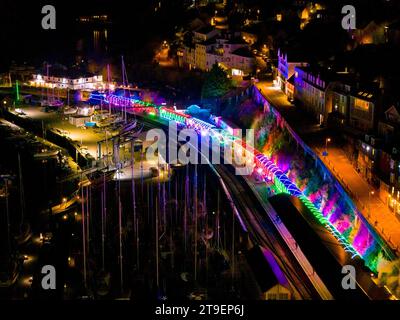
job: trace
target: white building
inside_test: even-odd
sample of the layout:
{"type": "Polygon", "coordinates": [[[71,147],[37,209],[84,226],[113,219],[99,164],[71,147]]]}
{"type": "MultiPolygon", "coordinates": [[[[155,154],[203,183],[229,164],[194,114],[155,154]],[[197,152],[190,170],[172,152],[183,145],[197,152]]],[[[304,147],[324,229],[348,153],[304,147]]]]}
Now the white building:
{"type": "Polygon", "coordinates": [[[284,52],[278,49],[278,57],[277,80],[277,84],[285,94],[289,96],[289,95],[293,93],[289,93],[290,87],[288,89],[288,80],[294,75],[296,67],[304,67],[308,66],[308,63],[304,62],[302,58],[298,56],[299,54],[295,51],[289,52],[291,53],[284,52]]]}
{"type": "Polygon", "coordinates": [[[38,74],[33,74],[33,79],[29,82],[31,86],[37,87],[52,88],[66,89],[73,90],[96,90],[103,89],[105,86],[102,75],[88,75],[80,77],[75,78],[71,78],[58,76],[49,76],[38,74]]]}
{"type": "Polygon", "coordinates": [[[196,31],[193,38],[193,43],[183,46],[181,65],[190,69],[198,69],[204,71],[209,71],[213,65],[216,63],[222,66],[232,76],[244,76],[249,74],[255,69],[255,58],[248,48],[248,44],[240,37],[230,34],[222,34],[209,31],[203,34],[196,31]]]}

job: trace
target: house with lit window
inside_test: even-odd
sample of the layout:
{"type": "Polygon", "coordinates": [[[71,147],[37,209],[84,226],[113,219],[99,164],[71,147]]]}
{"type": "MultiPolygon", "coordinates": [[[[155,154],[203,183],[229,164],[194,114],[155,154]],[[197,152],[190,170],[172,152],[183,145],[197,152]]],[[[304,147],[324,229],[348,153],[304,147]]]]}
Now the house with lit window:
{"type": "Polygon", "coordinates": [[[65,74],[44,75],[40,74],[32,74],[32,80],[29,81],[29,85],[33,87],[53,88],[73,90],[87,90],[87,91],[104,89],[105,85],[102,75],[84,74],[77,76],[72,76],[65,72],[65,74]]]}
{"type": "Polygon", "coordinates": [[[381,198],[394,212],[400,216],[400,108],[398,104],[390,106],[384,113],[378,124],[378,135],[382,140],[384,146],[378,164],[382,178],[380,192],[382,194],[381,198]]]}
{"type": "Polygon", "coordinates": [[[304,67],[298,66],[294,70],[294,99],[321,124],[326,124],[329,115],[332,111],[332,101],[327,99],[331,97],[327,92],[333,82],[333,74],[319,68],[304,67]]]}
{"type": "MultiPolygon", "coordinates": [[[[278,62],[276,80],[277,86],[280,87],[283,92],[288,96],[293,97],[293,86],[288,80],[294,75],[296,67],[304,67],[308,65],[300,55],[294,51],[286,52],[280,49],[278,51],[278,62]]],[[[290,81],[293,82],[293,79],[290,81]]]]}
{"type": "Polygon", "coordinates": [[[377,22],[373,20],[371,21],[362,21],[358,24],[356,29],[352,31],[353,38],[359,45],[374,44],[382,44],[387,42],[388,34],[388,22],[377,22]]]}
{"type": "Polygon", "coordinates": [[[372,185],[379,186],[380,182],[379,175],[379,160],[381,155],[382,143],[381,139],[374,135],[370,134],[366,134],[363,139],[358,140],[358,155],[356,161],[356,167],[359,174],[367,181],[372,185]]]}
{"type": "Polygon", "coordinates": [[[366,132],[372,130],[376,127],[378,119],[377,118],[376,97],[376,93],[370,90],[360,89],[356,88],[352,90],[349,96],[349,116],[350,126],[361,131],[366,132]]]}
{"type": "Polygon", "coordinates": [[[196,66],[195,51],[195,46],[191,44],[187,44],[189,45],[185,45],[182,49],[182,64],[183,66],[187,66],[189,70],[196,66]]]}
{"type": "Polygon", "coordinates": [[[400,147],[394,147],[391,152],[390,167],[390,176],[388,192],[387,203],[389,208],[400,218],[400,147]]]}
{"type": "Polygon", "coordinates": [[[226,30],[228,29],[228,18],[223,12],[219,12],[217,11],[215,15],[211,18],[210,24],[217,29],[226,30]]]}
{"type": "Polygon", "coordinates": [[[254,70],[255,66],[255,61],[254,56],[247,47],[242,47],[233,51],[227,55],[230,60],[227,64],[230,67],[232,76],[244,76],[250,74],[254,70]]]}
{"type": "Polygon", "coordinates": [[[347,83],[337,82],[332,85],[332,89],[328,93],[332,107],[332,112],[329,116],[328,121],[335,124],[336,127],[342,127],[349,124],[349,109],[350,101],[349,94],[351,90],[351,85],[347,83]]]}
{"type": "Polygon", "coordinates": [[[249,50],[249,46],[245,40],[240,35],[240,33],[230,33],[232,32],[218,33],[212,37],[208,37],[213,33],[212,32],[194,35],[191,43],[186,43],[181,50],[182,54],[182,66],[191,69],[198,69],[202,71],[209,71],[215,63],[216,63],[226,70],[229,75],[233,77],[241,77],[249,75],[254,71],[256,62],[253,53],[249,50]]]}
{"type": "Polygon", "coordinates": [[[379,120],[378,125],[378,132],[379,136],[383,139],[385,144],[391,144],[399,138],[398,136],[400,133],[400,107],[397,105],[392,105],[385,111],[383,117],[379,120]]]}
{"type": "Polygon", "coordinates": [[[221,32],[212,26],[204,26],[199,29],[194,31],[193,33],[194,39],[195,42],[199,42],[206,41],[211,38],[214,37],[220,33],[221,32]]]}

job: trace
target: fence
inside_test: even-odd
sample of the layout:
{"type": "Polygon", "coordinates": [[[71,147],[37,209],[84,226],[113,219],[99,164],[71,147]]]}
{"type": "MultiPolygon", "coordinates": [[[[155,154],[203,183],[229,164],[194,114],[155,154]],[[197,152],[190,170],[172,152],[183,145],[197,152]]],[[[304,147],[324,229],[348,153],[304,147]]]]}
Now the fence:
{"type": "MultiPolygon", "coordinates": [[[[362,222],[368,229],[370,233],[388,257],[394,259],[395,255],[393,251],[399,248],[390,248],[386,242],[381,237],[378,232],[360,212],[350,196],[347,194],[346,189],[349,187],[344,184],[344,188],[342,185],[325,165],[322,161],[309,146],[308,147],[296,132],[295,132],[281,115],[277,109],[264,97],[256,86],[252,86],[251,93],[254,101],[263,106],[265,112],[272,112],[278,121],[283,124],[283,125],[290,135],[303,150],[305,154],[311,157],[315,162],[315,166],[323,172],[325,179],[329,181],[334,187],[338,193],[345,201],[362,222]]],[[[394,247],[391,242],[392,247],[394,247]]]]}

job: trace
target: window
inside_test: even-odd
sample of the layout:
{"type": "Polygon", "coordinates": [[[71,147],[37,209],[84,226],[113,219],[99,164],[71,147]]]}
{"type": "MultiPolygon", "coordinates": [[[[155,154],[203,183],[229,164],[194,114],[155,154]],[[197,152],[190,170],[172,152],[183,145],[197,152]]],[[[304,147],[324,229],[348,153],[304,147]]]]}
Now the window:
{"type": "Polygon", "coordinates": [[[280,293],[279,296],[279,300],[289,300],[289,295],[286,293],[280,293]]]}
{"type": "Polygon", "coordinates": [[[363,112],[368,112],[369,110],[369,105],[368,101],[363,100],[356,98],[354,100],[354,108],[360,110],[365,111],[363,112]]]}

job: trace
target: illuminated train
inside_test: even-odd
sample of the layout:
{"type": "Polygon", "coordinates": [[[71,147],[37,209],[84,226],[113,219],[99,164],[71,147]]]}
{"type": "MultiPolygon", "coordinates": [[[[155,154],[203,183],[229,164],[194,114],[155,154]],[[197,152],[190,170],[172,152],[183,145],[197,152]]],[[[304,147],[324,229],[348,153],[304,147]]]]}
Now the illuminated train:
{"type": "Polygon", "coordinates": [[[189,128],[195,129],[198,133],[205,132],[203,131],[208,131],[215,128],[215,126],[209,123],[186,114],[169,108],[163,107],[162,106],[159,110],[159,116],[167,120],[174,121],[183,125],[189,128]]]}
{"type": "Polygon", "coordinates": [[[107,94],[105,98],[105,102],[109,103],[115,106],[122,107],[130,107],[132,108],[151,107],[157,108],[160,107],[153,103],[149,102],[142,101],[142,100],[130,97],[126,97],[113,94],[107,94]]]}
{"type": "Polygon", "coordinates": [[[266,181],[272,181],[283,191],[299,197],[303,194],[294,183],[289,180],[285,173],[281,171],[277,165],[263,154],[259,152],[251,146],[249,146],[239,137],[233,135],[226,130],[224,130],[215,125],[179,111],[130,97],[124,97],[113,94],[104,95],[104,101],[118,107],[144,108],[149,109],[154,108],[154,114],[156,114],[161,118],[169,121],[173,121],[185,127],[195,129],[198,134],[216,139],[223,145],[227,143],[233,143],[235,152],[241,152],[245,153],[246,159],[250,159],[254,163],[255,171],[266,181]]]}
{"type": "Polygon", "coordinates": [[[351,253],[353,257],[358,256],[362,256],[336,228],[287,176],[275,163],[266,156],[245,143],[241,137],[235,136],[217,124],[213,124],[196,118],[183,112],[133,98],[123,97],[112,94],[103,94],[101,98],[104,102],[112,104],[117,107],[131,108],[143,111],[145,109],[147,113],[156,115],[163,119],[176,122],[183,127],[195,129],[200,136],[208,136],[219,141],[222,146],[227,143],[231,143],[235,145],[234,152],[241,152],[246,154],[246,159],[250,160],[253,165],[255,171],[261,176],[263,180],[274,184],[279,192],[290,194],[297,197],[310,209],[313,214],[340,242],[347,252],[351,253]]]}
{"type": "Polygon", "coordinates": [[[93,98],[99,101],[101,100],[114,106],[119,107],[125,107],[129,108],[138,109],[146,108],[146,112],[150,110],[150,108],[154,108],[154,114],[158,114],[162,118],[170,121],[174,121],[186,127],[195,129],[199,134],[206,135],[208,134],[218,136],[224,136],[225,138],[229,138],[234,139],[234,137],[227,132],[216,132],[217,127],[212,124],[194,117],[167,107],[160,106],[150,102],[145,102],[141,100],[135,98],[129,97],[125,97],[113,94],[96,94],[93,98]]]}
{"type": "Polygon", "coordinates": [[[228,132],[219,128],[213,124],[176,110],[170,108],[162,107],[159,110],[159,116],[164,119],[171,121],[175,121],[185,127],[195,129],[197,133],[203,136],[209,136],[218,140],[223,144],[228,140],[235,141],[239,139],[239,138],[232,135],[228,132]]]}
{"type": "Polygon", "coordinates": [[[126,107],[142,109],[143,108],[150,109],[154,108],[152,113],[156,114],[161,118],[169,121],[173,121],[187,128],[195,129],[197,133],[203,136],[208,136],[219,141],[221,145],[228,143],[233,143],[235,152],[243,152],[247,159],[251,160],[254,164],[255,170],[265,181],[273,181],[281,190],[296,196],[301,196],[302,192],[298,189],[296,185],[289,180],[285,173],[280,170],[276,164],[251,146],[249,146],[239,137],[235,136],[213,124],[204,121],[192,116],[176,110],[130,97],[125,97],[112,94],[103,94],[104,101],[118,107],[126,107]]]}
{"type": "Polygon", "coordinates": [[[160,107],[155,104],[150,102],[146,102],[136,98],[130,97],[126,97],[118,95],[112,93],[96,92],[91,92],[89,100],[96,104],[103,103],[110,104],[116,107],[140,108],[147,107],[145,108],[151,107],[156,108],[160,107]]]}

